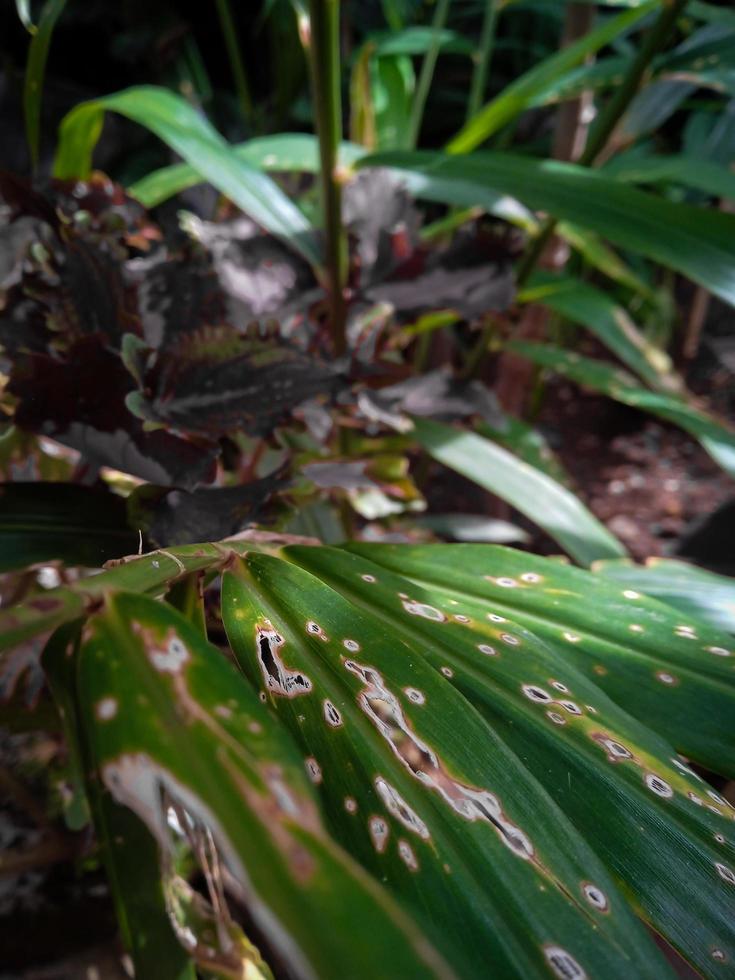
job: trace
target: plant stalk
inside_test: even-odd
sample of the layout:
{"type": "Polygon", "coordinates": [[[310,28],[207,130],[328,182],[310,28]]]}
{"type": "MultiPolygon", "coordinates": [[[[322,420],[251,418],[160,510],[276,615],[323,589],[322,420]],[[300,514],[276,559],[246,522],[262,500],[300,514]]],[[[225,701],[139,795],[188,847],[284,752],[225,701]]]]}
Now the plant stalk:
{"type": "MultiPolygon", "coordinates": [[[[628,71],[612,99],[608,103],[591,129],[585,149],[578,161],[578,165],[588,167],[593,165],[637,92],[641,82],[653,58],[666,40],[688,0],[669,0],[664,6],[657,20],[645,36],[639,50],[628,71]]],[[[548,217],[517,269],[516,280],[519,288],[525,284],[541,257],[556,228],[557,219],[548,217]]]]}
{"type": "Polygon", "coordinates": [[[484,101],[488,75],[494,46],[499,4],[497,0],[486,0],[486,6],[481,31],[479,47],[474,56],[474,61],[470,92],[467,108],[466,118],[467,122],[478,113],[484,101]]]}
{"type": "Polygon", "coordinates": [[[420,132],[426,102],[431,85],[440,47],[440,35],[446,23],[451,0],[437,0],[434,16],[432,20],[432,41],[424,57],[421,68],[409,124],[407,140],[407,148],[412,150],[416,146],[420,132]]]}
{"type": "Polygon", "coordinates": [[[247,122],[252,124],[253,116],[253,103],[237,38],[237,34],[230,6],[229,0],[216,0],[217,11],[238,99],[243,117],[247,122]]]}
{"type": "Polygon", "coordinates": [[[331,335],[336,356],[345,355],[346,347],[344,288],[347,276],[347,250],[341,212],[341,186],[336,172],[339,146],[342,134],[339,36],[339,0],[309,0],[310,32],[307,46],[312,82],[312,90],[320,156],[320,176],[323,220],[326,243],[326,286],[329,303],[331,335]]]}

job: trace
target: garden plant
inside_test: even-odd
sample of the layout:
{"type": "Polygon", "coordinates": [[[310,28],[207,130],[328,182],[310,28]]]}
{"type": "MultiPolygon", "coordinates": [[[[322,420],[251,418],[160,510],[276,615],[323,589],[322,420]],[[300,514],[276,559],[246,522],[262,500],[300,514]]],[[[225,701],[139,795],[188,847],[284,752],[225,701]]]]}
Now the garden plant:
{"type": "MultiPolygon", "coordinates": [[[[274,127],[293,100],[285,67],[263,110],[253,95],[235,5],[215,5],[245,141],[227,141],[190,85],[139,85],[79,103],[63,117],[49,174],[40,151],[45,68],[57,28],[77,1],[16,2],[29,36],[23,105],[32,174],[0,173],[4,255],[0,318],[0,714],[8,739],[45,731],[54,746],[46,782],[52,814],[39,860],[75,862],[80,875],[102,866],[130,971],[138,978],[591,978],[735,975],[735,650],[735,584],[681,560],[635,565],[624,542],[589,509],[534,420],[553,376],[679,427],[730,477],[735,476],[735,429],[688,389],[676,351],[697,348],[700,322],[677,315],[682,296],[735,306],[735,238],[732,112],[735,105],[735,16],[726,6],[683,0],[593,3],[499,2],[263,3],[259,23],[291,44],[308,77],[312,131],[274,127]],[[93,167],[109,116],[149,132],[172,156],[167,164],[117,180],[93,167]],[[508,521],[425,511],[433,481],[450,470],[506,504],[508,521]],[[557,32],[538,58],[524,55],[523,12],[552,10],[557,32]],[[438,146],[431,106],[461,121],[438,146]],[[545,554],[485,541],[526,542],[536,526],[545,554]],[[210,212],[200,206],[203,186],[214,190],[210,212]]],[[[34,858],[0,851],[0,875],[21,871],[34,858]]]]}

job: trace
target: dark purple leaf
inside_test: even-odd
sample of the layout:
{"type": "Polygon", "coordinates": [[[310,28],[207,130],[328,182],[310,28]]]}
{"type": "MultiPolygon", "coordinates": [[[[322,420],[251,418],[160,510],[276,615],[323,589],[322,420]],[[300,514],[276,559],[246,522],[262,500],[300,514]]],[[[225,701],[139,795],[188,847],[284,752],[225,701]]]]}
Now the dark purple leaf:
{"type": "Polygon", "coordinates": [[[118,356],[105,346],[102,338],[97,335],[78,339],[66,352],[63,360],[47,354],[28,354],[17,361],[7,390],[17,398],[15,422],[22,429],[50,436],[82,453],[92,464],[110,466],[154,482],[190,487],[213,478],[216,452],[212,445],[201,447],[163,431],[146,432],[139,420],[126,409],[125,397],[133,389],[133,380],[118,356]]]}
{"type": "Polygon", "coordinates": [[[129,407],[143,418],[192,433],[210,437],[240,430],[252,435],[266,435],[298,405],[317,396],[328,397],[344,384],[337,366],[312,358],[281,339],[272,331],[263,335],[253,328],[245,336],[227,325],[207,326],[181,337],[178,345],[155,359],[144,380],[144,390],[128,399],[129,407]]]}
{"type": "Polygon", "coordinates": [[[275,490],[284,483],[282,472],[278,471],[266,477],[241,486],[218,488],[202,488],[190,493],[185,490],[148,486],[136,490],[129,500],[130,522],[146,530],[151,540],[160,547],[219,540],[238,532],[261,515],[263,508],[275,490]]]}

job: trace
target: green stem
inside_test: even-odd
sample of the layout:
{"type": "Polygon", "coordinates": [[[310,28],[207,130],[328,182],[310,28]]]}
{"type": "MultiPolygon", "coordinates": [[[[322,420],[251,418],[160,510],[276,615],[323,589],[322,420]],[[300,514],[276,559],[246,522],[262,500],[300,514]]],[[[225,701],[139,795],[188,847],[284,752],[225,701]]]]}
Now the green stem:
{"type": "Polygon", "coordinates": [[[437,0],[436,8],[432,22],[432,39],[431,44],[424,57],[422,64],[408,128],[407,145],[408,150],[415,148],[420,132],[426,102],[433,77],[440,46],[440,36],[446,22],[451,0],[437,0]]]}
{"type": "Polygon", "coordinates": [[[494,46],[496,26],[499,7],[497,0],[487,0],[484,14],[479,47],[474,57],[474,64],[466,117],[467,121],[473,118],[479,111],[484,101],[488,75],[494,46]]]}
{"type": "Polygon", "coordinates": [[[315,116],[320,153],[320,176],[323,219],[326,243],[326,286],[329,302],[331,330],[335,355],[342,356],[346,350],[344,287],[347,275],[347,248],[341,213],[341,188],[336,173],[338,150],[342,135],[339,36],[339,0],[310,0],[310,32],[308,48],[315,116]]]}
{"type": "Polygon", "coordinates": [[[244,119],[252,124],[253,112],[253,104],[245,71],[237,39],[237,34],[229,3],[229,0],[216,0],[218,15],[238,99],[244,119]]]}
{"type": "MultiPolygon", "coordinates": [[[[645,36],[637,54],[626,75],[612,98],[607,104],[591,129],[584,152],[578,161],[578,165],[588,167],[593,165],[637,92],[650,62],[666,40],[688,0],[669,0],[664,6],[657,20],[645,36]]],[[[517,269],[516,279],[519,288],[525,284],[540,259],[547,244],[553,235],[557,225],[557,218],[547,218],[517,269]]]]}

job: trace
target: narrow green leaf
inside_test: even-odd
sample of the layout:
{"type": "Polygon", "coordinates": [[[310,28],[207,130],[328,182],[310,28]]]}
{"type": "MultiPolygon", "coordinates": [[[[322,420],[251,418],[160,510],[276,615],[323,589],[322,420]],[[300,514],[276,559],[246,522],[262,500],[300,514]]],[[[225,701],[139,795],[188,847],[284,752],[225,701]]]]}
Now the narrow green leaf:
{"type": "Polygon", "coordinates": [[[529,465],[500,446],[474,433],[456,429],[433,420],[414,418],[414,435],[418,443],[436,460],[460,473],[506,501],[541,527],[577,561],[587,565],[598,558],[625,556],[624,546],[591,514],[574,494],[545,473],[529,465]]]}
{"type": "Polygon", "coordinates": [[[127,525],[125,501],[112,493],[70,483],[44,482],[27,483],[17,482],[0,484],[0,572],[26,567],[37,562],[62,560],[68,564],[98,567],[106,561],[134,552],[139,537],[127,525]]]}
{"type": "Polygon", "coordinates": [[[472,43],[456,31],[445,29],[435,30],[425,25],[414,25],[401,30],[371,34],[368,38],[368,43],[374,45],[375,56],[408,55],[412,56],[425,54],[435,42],[442,53],[464,54],[471,55],[473,50],[472,43]]]}
{"type": "Polygon", "coordinates": [[[477,433],[503,446],[534,469],[541,471],[563,486],[571,486],[571,477],[551,448],[542,433],[521,419],[503,412],[503,425],[493,426],[483,420],[476,425],[477,433]]]}
{"type": "Polygon", "coordinates": [[[314,266],[320,266],[321,258],[312,229],[302,213],[273,180],[238,156],[206,119],[181,97],[168,90],[151,86],[141,86],[78,105],[62,120],[54,172],[59,178],[85,178],[90,173],[93,150],[100,135],[105,111],[115,111],[148,128],[184,159],[201,177],[227,196],[251,218],[271,233],[298,251],[314,266]]]}
{"type": "MultiPolygon", "coordinates": [[[[310,134],[285,133],[272,136],[260,137],[232,147],[235,154],[253,167],[264,171],[317,173],[319,168],[319,152],[316,137],[310,134]]],[[[205,179],[200,173],[187,163],[172,165],[152,172],[131,185],[127,191],[148,208],[155,207],[172,196],[200,183],[205,179]]],[[[341,142],[338,153],[339,166],[347,169],[367,151],[353,143],[341,142]]]]}
{"type": "Polygon", "coordinates": [[[693,405],[674,396],[642,389],[630,375],[604,362],[584,357],[550,345],[517,341],[508,343],[507,348],[539,365],[550,369],[571,379],[584,386],[603,393],[616,400],[651,413],[671,422],[691,434],[726,472],[735,477],[735,433],[722,422],[693,405]]]}
{"type": "Polygon", "coordinates": [[[287,973],[301,977],[374,978],[374,962],[379,962],[387,977],[452,977],[452,972],[406,913],[325,832],[302,759],[290,739],[233,666],[170,606],[141,596],[123,593],[108,598],[104,609],[92,617],[86,627],[79,665],[78,697],[91,755],[115,801],[133,810],[153,833],[164,855],[174,855],[185,826],[207,843],[205,856],[215,881],[244,907],[287,973]],[[183,815],[171,825],[170,808],[183,815]]]}
{"type": "Polygon", "coordinates": [[[518,296],[519,301],[539,303],[573,322],[585,327],[625,364],[651,386],[672,391],[682,388],[682,381],[674,375],[672,363],[665,352],[651,344],[639,330],[626,311],[603,292],[583,281],[538,270],[532,277],[528,285],[518,296]]]}
{"type": "Polygon", "coordinates": [[[587,229],[565,222],[559,222],[556,233],[577,250],[586,262],[609,278],[634,292],[639,294],[649,302],[658,305],[662,303],[660,294],[643,278],[638,274],[611,248],[604,243],[597,234],[587,229]]]}
{"type": "Polygon", "coordinates": [[[718,629],[735,633],[735,580],[678,560],[659,558],[649,558],[643,567],[624,560],[604,560],[593,563],[593,571],[662,601],[680,610],[687,615],[692,614],[718,629]]]}
{"type": "Polygon", "coordinates": [[[31,34],[35,33],[37,29],[33,22],[30,7],[30,0],[15,0],[18,16],[25,29],[31,34]]]}
{"type": "MultiPolygon", "coordinates": [[[[528,770],[532,772],[598,852],[643,916],[707,977],[717,978],[735,950],[732,908],[733,809],[676,756],[671,745],[610,701],[600,688],[609,679],[590,670],[591,664],[607,663],[626,708],[644,686],[658,711],[646,717],[656,722],[664,711],[680,730],[709,711],[719,717],[719,740],[731,743],[718,759],[731,767],[732,733],[723,739],[723,718],[732,717],[735,700],[731,670],[715,698],[694,672],[674,688],[654,679],[655,662],[638,675],[634,665],[640,656],[637,638],[634,657],[628,649],[628,622],[635,617],[661,629],[659,635],[643,634],[665,669],[671,649],[695,644],[700,658],[723,660],[699,649],[699,642],[671,637],[668,627],[679,622],[676,614],[652,600],[630,600],[616,586],[588,587],[589,573],[508,549],[489,546],[391,546],[354,544],[345,552],[334,549],[287,547],[283,555],[318,576],[380,622],[400,662],[399,643],[405,643],[464,695],[528,770]],[[568,615],[586,620],[593,630],[564,626],[568,615]],[[610,636],[618,635],[619,653],[614,655],[610,636]],[[609,638],[606,644],[593,639],[600,630],[609,638]],[[681,692],[675,706],[671,692],[681,692]]],[[[430,746],[442,737],[437,723],[448,709],[427,694],[425,706],[411,709],[410,720],[423,718],[430,746]]],[[[475,746],[466,739],[463,758],[475,759],[475,746]]],[[[529,799],[526,814],[541,813],[529,799]]],[[[453,730],[462,739],[462,722],[458,719],[453,730]]],[[[597,872],[590,872],[585,881],[597,883],[597,872]]],[[[536,821],[525,828],[533,839],[536,821]]],[[[614,898],[611,918],[618,917],[614,898]]],[[[416,689],[425,691],[423,676],[416,689]]]]}
{"type": "Polygon", "coordinates": [[[612,159],[602,171],[617,180],[640,184],[669,182],[696,189],[714,197],[735,200],[735,174],[726,168],[715,163],[685,155],[662,155],[642,156],[638,154],[624,154],[612,159]]]}
{"type": "Polygon", "coordinates": [[[475,149],[494,133],[537,100],[566,73],[613,40],[659,6],[659,0],[649,1],[607,20],[584,37],[546,59],[509,85],[460,130],[447,146],[448,153],[466,153],[475,149]]]}
{"type": "Polygon", "coordinates": [[[507,154],[478,152],[468,156],[454,157],[427,151],[410,153],[381,153],[362,158],[357,166],[388,166],[406,175],[407,185],[416,196],[464,206],[478,205],[493,209],[501,195],[511,195],[530,207],[594,230],[619,246],[645,255],[679,271],[729,303],[735,305],[735,216],[664,200],[576,165],[507,154]]]}
{"type": "MultiPolygon", "coordinates": [[[[335,836],[420,917],[462,977],[484,976],[490,962],[497,977],[597,976],[656,975],[659,963],[631,916],[622,916],[623,906],[603,868],[520,762],[433,665],[426,663],[422,643],[385,629],[384,624],[346,599],[313,576],[275,557],[251,555],[224,576],[223,615],[232,647],[251,681],[258,685],[318,769],[318,787],[335,836]],[[589,879],[616,907],[613,917],[585,903],[583,883],[589,879]]],[[[353,557],[319,548],[318,575],[333,558],[362,589],[381,587],[360,580],[353,557]]]]}
{"type": "MultiPolygon", "coordinates": [[[[38,26],[32,32],[24,81],[23,103],[25,120],[26,135],[33,167],[37,165],[39,153],[41,105],[46,64],[52,36],[56,23],[66,4],[66,0],[46,0],[40,15],[38,26]]],[[[30,29],[21,12],[23,6],[28,13],[27,4],[20,4],[19,13],[26,27],[30,29]]]]}

